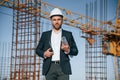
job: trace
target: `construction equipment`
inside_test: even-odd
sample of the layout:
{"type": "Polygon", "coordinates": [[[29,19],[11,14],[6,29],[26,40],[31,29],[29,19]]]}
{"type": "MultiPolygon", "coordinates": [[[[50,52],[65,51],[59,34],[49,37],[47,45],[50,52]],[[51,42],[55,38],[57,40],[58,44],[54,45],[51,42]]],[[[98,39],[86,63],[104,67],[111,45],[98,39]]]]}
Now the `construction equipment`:
{"type": "MultiPolygon", "coordinates": [[[[89,45],[87,43],[86,53],[86,58],[90,59],[88,60],[86,60],[86,64],[88,64],[86,68],[87,68],[86,72],[88,76],[85,78],[89,78],[91,80],[94,78],[94,80],[99,80],[101,79],[106,80],[107,71],[106,64],[106,56],[99,54],[99,57],[97,53],[101,53],[100,48],[102,48],[103,55],[104,54],[112,54],[116,56],[120,56],[119,51],[119,44],[120,44],[119,40],[118,40],[120,36],[119,31],[120,20],[119,15],[119,9],[117,10],[117,14],[118,18],[116,20],[116,25],[115,29],[111,22],[103,22],[99,20],[95,19],[91,17],[82,15],[60,7],[49,4],[40,0],[2,0],[1,2],[0,0],[0,5],[3,6],[14,9],[13,10],[13,23],[12,46],[11,61],[10,80],[25,80],[23,79],[30,80],[40,80],[40,71],[41,73],[40,66],[42,64],[40,61],[40,60],[41,59],[36,56],[34,51],[39,40],[40,36],[40,18],[43,18],[49,20],[49,16],[51,9],[56,8],[58,8],[62,10],[64,14],[64,24],[72,27],[80,29],[85,35],[82,36],[83,39],[84,37],[89,45]],[[109,26],[113,28],[114,32],[110,31],[107,31],[99,27],[96,27],[89,23],[97,23],[97,25],[95,26],[103,26],[106,24],[109,26]],[[98,47],[98,45],[93,45],[98,43],[96,41],[95,38],[95,36],[102,36],[102,42],[103,40],[102,46],[98,47]],[[82,20],[84,21],[87,19],[88,20],[85,24],[85,22],[83,24],[82,20]],[[92,65],[93,57],[95,60],[93,63],[95,65],[92,65]],[[101,70],[98,72],[94,72],[98,70],[101,70]],[[114,41],[114,37],[118,39],[116,39],[114,41]],[[116,47],[114,49],[114,46],[118,46],[116,47]],[[92,68],[95,68],[93,71],[92,68]],[[103,59],[104,57],[104,60],[100,60],[103,59]],[[92,54],[95,53],[95,55],[92,54]],[[101,66],[102,63],[103,66],[101,66]],[[94,53],[93,51],[94,48],[94,53]],[[100,64],[100,67],[97,66],[99,66],[100,64]],[[109,49],[110,47],[110,51],[109,49]]],[[[120,5],[120,0],[119,1],[119,7],[120,5]]]]}
{"type": "MultiPolygon", "coordinates": [[[[105,54],[111,54],[115,56],[120,56],[120,0],[118,0],[118,7],[116,13],[116,24],[114,26],[112,31],[107,32],[104,34],[103,35],[103,45],[102,47],[103,51],[102,49],[104,55],[105,54]]],[[[113,23],[110,22],[106,23],[111,25],[113,23]]]]}

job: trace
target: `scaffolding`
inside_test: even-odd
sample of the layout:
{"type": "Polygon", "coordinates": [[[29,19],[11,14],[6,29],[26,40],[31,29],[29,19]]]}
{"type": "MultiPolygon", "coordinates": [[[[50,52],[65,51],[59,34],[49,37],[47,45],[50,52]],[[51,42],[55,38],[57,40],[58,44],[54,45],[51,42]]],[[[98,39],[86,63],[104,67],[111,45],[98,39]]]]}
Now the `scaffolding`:
{"type": "Polygon", "coordinates": [[[17,4],[17,6],[13,5],[13,20],[12,37],[12,44],[11,61],[10,76],[10,80],[40,80],[41,70],[40,64],[42,64],[40,58],[35,54],[35,50],[37,45],[40,38],[40,11],[38,14],[37,9],[41,9],[41,5],[40,0],[37,0],[33,2],[33,0],[17,0],[15,3],[15,0],[12,2],[17,4]]]}
{"type": "MultiPolygon", "coordinates": [[[[96,32],[97,34],[95,34],[93,35],[88,33],[84,35],[88,38],[93,39],[91,45],[86,39],[85,46],[85,61],[86,67],[85,65],[86,69],[86,80],[107,80],[107,56],[102,54],[102,47],[101,49],[102,43],[102,34],[99,33],[99,35],[97,30],[96,32]]],[[[98,5],[97,7],[97,0],[94,3],[86,4],[86,16],[91,16],[93,18],[97,19],[98,15],[97,14],[98,11],[97,10],[98,5]]],[[[103,21],[106,21],[106,18],[107,16],[105,11],[107,11],[106,5],[107,3],[106,1],[108,0],[104,0],[104,1],[103,3],[103,0],[100,0],[100,12],[102,12],[105,14],[100,14],[101,19],[102,18],[104,17],[104,20],[100,19],[103,21]],[[101,6],[101,4],[102,4],[104,3],[104,5],[101,6]],[[103,6],[105,7],[102,7],[103,6]]],[[[92,22],[91,22],[87,19],[86,18],[86,23],[88,26],[86,27],[93,26],[95,27],[93,28],[101,28],[104,26],[97,26],[97,22],[96,21],[92,22]]]]}

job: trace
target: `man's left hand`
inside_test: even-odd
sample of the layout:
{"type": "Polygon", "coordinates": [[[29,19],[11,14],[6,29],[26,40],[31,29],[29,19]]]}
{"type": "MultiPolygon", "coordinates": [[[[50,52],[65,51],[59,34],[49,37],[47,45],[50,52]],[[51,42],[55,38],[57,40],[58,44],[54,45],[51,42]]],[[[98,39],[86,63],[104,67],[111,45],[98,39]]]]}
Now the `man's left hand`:
{"type": "Polygon", "coordinates": [[[65,53],[68,54],[70,50],[69,45],[67,44],[62,43],[61,49],[64,50],[65,53]]]}

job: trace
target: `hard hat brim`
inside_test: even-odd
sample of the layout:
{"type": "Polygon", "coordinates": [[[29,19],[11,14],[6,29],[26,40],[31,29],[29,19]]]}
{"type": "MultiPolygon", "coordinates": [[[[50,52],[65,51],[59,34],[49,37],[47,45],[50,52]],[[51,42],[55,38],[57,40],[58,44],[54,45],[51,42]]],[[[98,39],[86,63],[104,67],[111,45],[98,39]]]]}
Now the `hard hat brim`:
{"type": "Polygon", "coordinates": [[[54,16],[61,16],[63,19],[63,15],[58,15],[60,14],[56,15],[58,14],[54,15],[51,15],[50,18],[52,18],[54,16]]]}

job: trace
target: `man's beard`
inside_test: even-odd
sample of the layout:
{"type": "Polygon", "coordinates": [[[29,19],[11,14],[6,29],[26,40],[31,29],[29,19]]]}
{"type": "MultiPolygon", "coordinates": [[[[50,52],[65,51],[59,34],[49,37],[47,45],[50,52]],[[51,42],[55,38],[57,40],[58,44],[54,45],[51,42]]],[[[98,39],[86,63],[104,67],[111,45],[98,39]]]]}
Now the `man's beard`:
{"type": "Polygon", "coordinates": [[[59,27],[55,27],[55,25],[53,25],[54,29],[59,30],[61,28],[61,24],[59,27]]]}

